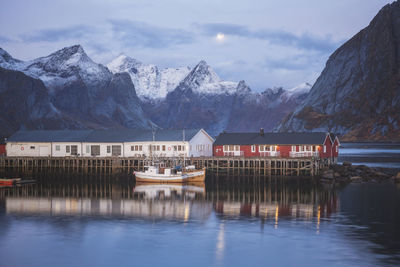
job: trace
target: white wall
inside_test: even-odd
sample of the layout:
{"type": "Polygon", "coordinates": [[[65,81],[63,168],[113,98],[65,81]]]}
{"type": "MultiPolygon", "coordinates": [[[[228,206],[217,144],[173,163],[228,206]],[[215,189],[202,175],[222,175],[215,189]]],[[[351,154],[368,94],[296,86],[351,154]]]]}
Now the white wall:
{"type": "Polygon", "coordinates": [[[31,142],[33,143],[23,142],[7,142],[6,146],[6,150],[7,156],[13,157],[14,156],[25,156],[29,157],[40,156],[50,156],[51,152],[51,144],[49,143],[37,143],[31,142]]]}
{"type": "Polygon", "coordinates": [[[212,147],[214,140],[202,129],[190,140],[189,145],[189,156],[197,157],[202,156],[212,156],[212,147]]]}
{"type": "Polygon", "coordinates": [[[77,153],[78,155],[82,155],[81,152],[81,143],[79,142],[64,143],[60,143],[56,142],[57,143],[52,143],[52,156],[55,157],[75,156],[76,155],[71,155],[71,149],[69,153],[66,152],[66,146],[70,146],[70,149],[72,145],[76,145],[77,147],[77,153]],[[55,148],[57,148],[58,145],[60,149],[59,151],[55,148]]]}
{"type": "Polygon", "coordinates": [[[161,157],[171,157],[188,156],[189,142],[187,141],[184,142],[182,141],[167,142],[163,141],[157,141],[153,142],[134,142],[124,143],[125,157],[133,157],[142,155],[149,156],[151,155],[150,150],[150,146],[160,146],[160,151],[153,151],[153,155],[161,157]],[[131,151],[131,146],[135,146],[140,144],[142,147],[142,151],[131,151]],[[185,146],[185,150],[177,151],[174,150],[174,146],[180,146],[185,146]],[[165,151],[161,150],[163,145],[165,146],[165,151]]]}
{"type": "Polygon", "coordinates": [[[82,143],[82,156],[85,157],[92,157],[91,154],[91,146],[94,145],[100,145],[100,155],[96,157],[111,157],[112,155],[112,147],[113,145],[117,145],[121,146],[121,155],[118,157],[123,157],[124,153],[124,148],[123,143],[82,143]],[[110,146],[110,151],[108,154],[107,151],[107,146],[110,146]],[[89,150],[87,150],[87,146],[89,146],[89,150]]]}

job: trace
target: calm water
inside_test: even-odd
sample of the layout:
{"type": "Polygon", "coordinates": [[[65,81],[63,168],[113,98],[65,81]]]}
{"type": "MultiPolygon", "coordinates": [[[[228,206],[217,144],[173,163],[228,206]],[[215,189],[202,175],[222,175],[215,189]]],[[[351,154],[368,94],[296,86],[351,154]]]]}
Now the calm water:
{"type": "MultiPolygon", "coordinates": [[[[38,183],[15,188],[0,188],[0,266],[229,266],[400,266],[400,184],[382,183],[353,184],[337,186],[324,186],[309,178],[289,178],[223,177],[208,176],[205,184],[187,186],[147,185],[135,185],[133,178],[123,174],[110,176],[103,174],[72,174],[61,172],[57,173],[42,173],[14,174],[27,179],[37,179],[38,183]]],[[[352,157],[357,154],[361,163],[371,156],[361,147],[362,154],[349,147],[352,157]]],[[[396,163],[396,152],[393,157],[387,157],[387,163],[396,163]]]]}
{"type": "Polygon", "coordinates": [[[340,148],[339,153],[339,163],[345,161],[349,161],[355,164],[361,164],[366,165],[372,167],[377,167],[396,168],[400,169],[400,143],[383,143],[379,144],[375,143],[343,143],[340,148]]]}

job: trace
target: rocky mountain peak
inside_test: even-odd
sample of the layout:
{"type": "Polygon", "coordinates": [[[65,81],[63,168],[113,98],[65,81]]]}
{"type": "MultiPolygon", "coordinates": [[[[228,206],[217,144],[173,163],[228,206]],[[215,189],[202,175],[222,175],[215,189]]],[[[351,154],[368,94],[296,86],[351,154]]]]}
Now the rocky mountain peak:
{"type": "Polygon", "coordinates": [[[244,80],[242,80],[238,83],[236,91],[237,91],[238,96],[239,95],[246,95],[251,94],[251,90],[249,86],[246,84],[244,80]]]}
{"type": "Polygon", "coordinates": [[[112,73],[126,72],[131,69],[132,69],[133,72],[136,72],[138,67],[139,66],[143,65],[143,63],[131,57],[121,54],[109,63],[108,62],[107,66],[112,73]]]}
{"type": "Polygon", "coordinates": [[[197,88],[203,85],[203,84],[220,82],[222,81],[211,67],[203,60],[201,60],[193,69],[183,81],[184,84],[191,87],[193,89],[197,88]]]}

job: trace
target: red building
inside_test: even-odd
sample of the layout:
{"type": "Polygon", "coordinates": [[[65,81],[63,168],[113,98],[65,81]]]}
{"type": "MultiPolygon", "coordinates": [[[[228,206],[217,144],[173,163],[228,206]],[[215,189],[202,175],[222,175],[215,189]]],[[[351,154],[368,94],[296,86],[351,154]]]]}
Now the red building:
{"type": "Polygon", "coordinates": [[[4,144],[0,144],[0,156],[7,154],[6,153],[6,145],[4,144]]]}
{"type": "Polygon", "coordinates": [[[338,155],[340,142],[338,138],[332,134],[320,132],[302,133],[265,133],[262,128],[259,133],[223,133],[219,135],[213,145],[213,155],[223,157],[223,156],[254,157],[282,157],[287,158],[312,157],[328,159],[336,163],[338,155]]]}

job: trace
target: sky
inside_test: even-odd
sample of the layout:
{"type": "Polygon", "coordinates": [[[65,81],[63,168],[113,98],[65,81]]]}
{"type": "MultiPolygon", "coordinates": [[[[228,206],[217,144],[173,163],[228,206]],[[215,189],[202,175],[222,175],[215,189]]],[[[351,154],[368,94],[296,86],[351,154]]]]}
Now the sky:
{"type": "Polygon", "coordinates": [[[346,41],[362,29],[366,27],[382,7],[393,1],[377,0],[257,0],[204,0],[198,1],[182,0],[37,0],[2,0],[0,11],[0,46],[17,59],[28,60],[47,55],[66,46],[81,44],[86,52],[95,62],[106,64],[116,57],[122,54],[135,58],[147,64],[155,64],[162,68],[186,66],[194,67],[200,60],[205,60],[222,79],[230,81],[244,80],[255,91],[262,91],[268,88],[281,86],[285,88],[292,88],[304,82],[313,84],[322,71],[329,56],[346,41]]]}

